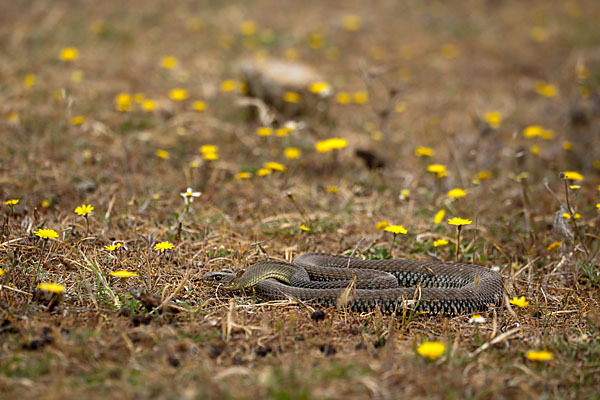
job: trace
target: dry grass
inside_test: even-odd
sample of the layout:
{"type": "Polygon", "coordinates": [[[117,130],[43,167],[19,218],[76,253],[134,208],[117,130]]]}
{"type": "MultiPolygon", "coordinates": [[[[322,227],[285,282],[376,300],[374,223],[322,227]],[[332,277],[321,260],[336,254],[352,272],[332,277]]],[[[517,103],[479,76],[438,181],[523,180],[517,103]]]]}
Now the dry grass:
{"type": "Polygon", "coordinates": [[[0,15],[0,110],[3,145],[0,149],[0,200],[21,199],[13,210],[3,205],[0,239],[0,392],[4,398],[148,397],[159,398],[595,398],[599,393],[600,351],[598,192],[599,177],[600,65],[600,8],[593,0],[549,2],[380,2],[375,6],[354,2],[242,2],[227,5],[216,2],[105,1],[83,4],[67,1],[10,2],[0,15]],[[358,253],[370,257],[385,257],[393,237],[374,228],[381,219],[404,225],[410,233],[396,239],[394,257],[453,260],[455,231],[445,223],[434,225],[432,219],[439,209],[474,222],[461,232],[461,259],[501,270],[509,296],[527,296],[530,307],[488,311],[483,324],[468,323],[469,317],[419,317],[408,321],[374,312],[362,315],[327,308],[324,321],[311,321],[312,305],[292,301],[265,303],[248,293],[229,294],[204,285],[198,279],[205,271],[244,267],[263,258],[291,259],[302,252],[358,253]],[[257,136],[254,116],[236,104],[237,94],[220,92],[221,81],[236,78],[235,64],[247,56],[284,57],[288,48],[296,49],[302,61],[316,68],[340,92],[368,91],[368,103],[343,105],[330,98],[327,111],[297,116],[307,127],[284,138],[257,136]],[[555,214],[566,201],[561,171],[580,171],[585,177],[579,190],[569,190],[569,203],[581,216],[576,225],[555,214]],[[136,102],[131,112],[115,111],[115,95],[141,93],[157,102],[157,110],[145,113],[136,102]],[[444,357],[428,362],[414,351],[423,340],[440,340],[448,346],[444,357]],[[284,162],[288,170],[242,181],[233,177],[239,171],[256,171],[266,161],[284,162]],[[358,148],[373,150],[387,161],[383,171],[370,172],[353,153],[358,148]],[[346,137],[350,148],[324,154],[314,151],[314,142],[331,137],[346,137]],[[536,124],[555,132],[553,140],[523,138],[522,130],[536,124]],[[186,215],[180,194],[188,186],[203,192],[186,215]],[[36,290],[38,282],[58,282],[67,290],[55,298],[36,290]],[[205,144],[219,145],[219,160],[203,161],[198,147],[205,144]],[[533,90],[539,80],[556,85],[559,94],[549,99],[533,90]],[[533,363],[524,356],[528,350],[552,351],[554,360],[533,363]],[[485,112],[499,110],[504,118],[496,131],[483,122],[485,112]],[[428,163],[445,163],[449,176],[439,180],[425,170],[428,163]],[[32,233],[40,228],[56,229],[60,237],[45,244],[32,233]],[[77,47],[81,56],[72,63],[59,60],[60,49],[69,46],[77,47]],[[355,32],[343,29],[344,15],[358,14],[363,26],[355,32]],[[257,22],[258,35],[244,38],[238,28],[245,19],[257,22]],[[96,207],[88,223],[72,211],[81,203],[96,207]],[[183,103],[168,99],[170,89],[184,87],[190,95],[183,103]],[[161,69],[160,59],[170,54],[180,61],[177,70],[161,69]],[[282,151],[291,145],[304,151],[300,160],[285,160],[282,151]],[[122,280],[107,275],[118,268],[137,272],[139,277],[122,280]],[[413,152],[418,145],[436,150],[430,161],[417,158],[413,152]],[[316,32],[324,36],[324,48],[312,49],[307,39],[316,32]],[[168,239],[176,248],[159,255],[151,247],[168,239]],[[452,200],[445,193],[456,186],[468,190],[465,197],[452,200]],[[116,258],[103,248],[117,240],[123,245],[116,258]],[[207,102],[203,113],[191,109],[194,99],[207,102]],[[491,178],[472,183],[480,171],[491,171],[491,178]],[[448,238],[447,247],[433,248],[433,239],[448,238]],[[23,85],[26,74],[35,74],[33,87],[23,85]],[[170,152],[167,161],[154,155],[159,148],[170,152]],[[71,79],[75,70],[84,72],[80,83],[71,79]],[[82,125],[71,124],[77,115],[86,117],[82,125]],[[554,241],[563,241],[561,248],[546,249],[554,241]]]}

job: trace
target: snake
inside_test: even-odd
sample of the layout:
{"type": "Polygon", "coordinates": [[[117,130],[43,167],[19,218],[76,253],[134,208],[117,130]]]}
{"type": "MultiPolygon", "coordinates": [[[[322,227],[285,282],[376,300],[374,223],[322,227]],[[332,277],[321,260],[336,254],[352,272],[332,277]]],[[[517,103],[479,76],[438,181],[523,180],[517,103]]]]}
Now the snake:
{"type": "Polygon", "coordinates": [[[439,314],[455,315],[485,311],[490,306],[502,306],[505,291],[501,275],[493,270],[472,264],[411,260],[398,258],[375,260],[369,260],[342,255],[319,253],[307,253],[299,256],[290,263],[272,260],[258,262],[237,273],[225,271],[219,272],[207,272],[201,280],[228,290],[254,289],[257,295],[268,300],[283,300],[292,298],[305,302],[311,301],[324,307],[344,307],[349,310],[359,312],[369,312],[378,307],[383,313],[396,313],[408,310],[432,315],[439,314]]]}

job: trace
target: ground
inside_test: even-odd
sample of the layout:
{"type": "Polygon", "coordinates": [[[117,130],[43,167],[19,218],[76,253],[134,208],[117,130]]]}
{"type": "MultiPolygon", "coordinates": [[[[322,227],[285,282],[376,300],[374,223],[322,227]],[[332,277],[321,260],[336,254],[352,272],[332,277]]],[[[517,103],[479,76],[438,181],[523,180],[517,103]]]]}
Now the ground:
{"type": "Polygon", "coordinates": [[[0,130],[0,194],[2,218],[0,236],[0,393],[2,398],[246,398],[597,398],[600,388],[599,286],[600,134],[600,5],[595,1],[465,1],[461,2],[257,1],[92,1],[7,1],[0,15],[0,130]],[[286,260],[314,251],[374,258],[395,257],[469,262],[500,271],[506,288],[506,306],[481,313],[482,323],[471,316],[382,315],[379,309],[365,315],[327,307],[321,319],[315,318],[316,304],[259,299],[251,291],[231,293],[208,285],[200,279],[206,271],[237,270],[267,258],[286,260]],[[323,78],[320,84],[285,93],[264,116],[251,105],[238,67],[243,60],[262,62],[275,59],[306,64],[323,78]],[[425,357],[416,350],[428,342],[441,342],[442,353],[425,357]],[[407,234],[386,232],[384,222],[405,227],[407,234]],[[459,231],[447,221],[455,217],[471,220],[459,231]],[[112,276],[118,269],[134,273],[131,277],[112,276]]]}

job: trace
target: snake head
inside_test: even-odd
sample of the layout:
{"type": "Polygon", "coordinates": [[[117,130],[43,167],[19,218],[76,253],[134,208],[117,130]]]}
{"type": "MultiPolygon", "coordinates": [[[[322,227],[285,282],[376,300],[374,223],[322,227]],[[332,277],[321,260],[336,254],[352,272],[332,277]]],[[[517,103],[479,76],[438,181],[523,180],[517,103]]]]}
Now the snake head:
{"type": "Polygon", "coordinates": [[[225,271],[219,272],[209,272],[204,274],[200,279],[212,286],[218,286],[222,287],[226,289],[239,289],[236,285],[234,280],[244,272],[242,270],[236,274],[231,272],[225,271]]]}

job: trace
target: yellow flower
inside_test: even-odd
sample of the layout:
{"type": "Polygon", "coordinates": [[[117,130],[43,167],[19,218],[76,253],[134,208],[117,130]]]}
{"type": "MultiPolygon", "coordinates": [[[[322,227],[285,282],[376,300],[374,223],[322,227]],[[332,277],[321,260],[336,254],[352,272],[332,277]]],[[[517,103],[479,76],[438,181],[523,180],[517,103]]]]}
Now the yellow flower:
{"type": "Polygon", "coordinates": [[[437,359],[443,355],[446,350],[446,346],[442,343],[438,341],[425,341],[419,345],[416,351],[420,355],[431,360],[437,359]]]}
{"type": "Polygon", "coordinates": [[[352,15],[345,15],[343,18],[342,24],[344,28],[345,29],[349,31],[356,31],[360,29],[362,25],[362,22],[360,16],[350,14],[352,15]]]}
{"type": "Polygon", "coordinates": [[[18,199],[11,199],[4,201],[4,204],[9,206],[13,206],[19,203],[20,200],[18,199]]]}
{"type": "Polygon", "coordinates": [[[276,136],[280,137],[284,137],[288,135],[289,134],[291,130],[289,128],[283,127],[284,128],[280,128],[276,129],[276,136]]]}
{"type": "Polygon", "coordinates": [[[444,44],[441,50],[442,54],[446,59],[450,60],[456,58],[458,55],[458,51],[456,47],[452,44],[444,44]]]}
{"type": "Polygon", "coordinates": [[[264,176],[271,174],[272,170],[267,168],[261,168],[256,171],[256,175],[261,176],[261,177],[264,176]]]}
{"type": "Polygon", "coordinates": [[[334,194],[336,194],[340,191],[339,190],[336,186],[329,186],[326,188],[327,192],[334,194]]]}
{"type": "Polygon", "coordinates": [[[121,243],[115,243],[117,244],[110,245],[106,245],[104,246],[105,250],[110,251],[114,251],[118,249],[122,246],[121,243]]]}
{"type": "Polygon", "coordinates": [[[85,216],[90,213],[94,210],[94,207],[91,205],[87,205],[83,204],[83,205],[76,207],[77,208],[73,211],[77,214],[81,216],[85,216]]]}
{"type": "Polygon", "coordinates": [[[438,224],[444,219],[445,215],[445,211],[446,210],[442,209],[435,214],[434,219],[434,224],[438,224]]]}
{"type": "Polygon", "coordinates": [[[38,290],[39,289],[48,292],[59,294],[66,290],[65,286],[55,283],[41,283],[37,285],[38,290]]]}
{"type": "Polygon", "coordinates": [[[153,100],[147,99],[142,102],[142,107],[144,111],[150,112],[156,109],[156,102],[153,100]]]}
{"type": "Polygon", "coordinates": [[[540,134],[541,137],[546,140],[550,140],[554,138],[554,131],[550,130],[543,129],[541,133],[540,134]]]}
{"type": "Polygon", "coordinates": [[[136,273],[124,270],[118,270],[108,273],[112,276],[125,279],[124,278],[136,277],[139,275],[136,273]]]}
{"type": "Polygon", "coordinates": [[[535,351],[531,350],[533,351],[528,351],[526,354],[526,358],[532,361],[548,361],[553,359],[553,355],[552,353],[545,350],[537,351],[535,351]]]}
{"type": "Polygon", "coordinates": [[[4,275],[4,270],[3,272],[2,268],[0,268],[0,276],[4,275]]]}
{"type": "Polygon", "coordinates": [[[57,232],[51,229],[40,229],[36,231],[35,230],[34,234],[39,237],[45,239],[57,239],[59,235],[58,234],[57,232]]]}
{"type": "Polygon", "coordinates": [[[167,241],[163,241],[156,244],[155,243],[154,250],[156,250],[162,252],[172,249],[174,246],[175,245],[167,241]]]}
{"type": "Polygon", "coordinates": [[[217,153],[218,151],[218,146],[210,144],[205,144],[207,145],[203,145],[200,147],[200,151],[202,154],[209,153],[217,153]]]}
{"type": "Polygon", "coordinates": [[[84,76],[84,72],[81,70],[75,70],[71,75],[71,80],[76,83],[80,83],[83,80],[84,76]]]}
{"type": "Polygon", "coordinates": [[[155,153],[159,158],[164,159],[169,159],[170,157],[170,155],[168,151],[161,149],[157,149],[155,153]]]}
{"type": "Polygon", "coordinates": [[[301,226],[300,224],[300,228],[302,231],[309,232],[312,230],[310,228],[303,224],[301,226]]]}
{"type": "Polygon", "coordinates": [[[431,157],[435,154],[434,150],[428,147],[420,146],[415,149],[414,154],[419,157],[431,157]]]}
{"type": "Polygon", "coordinates": [[[485,170],[477,173],[476,178],[481,181],[481,180],[485,180],[491,178],[492,176],[492,172],[490,171],[485,170]]]}
{"type": "Polygon", "coordinates": [[[27,74],[24,79],[24,84],[25,88],[28,88],[32,87],[35,83],[35,75],[33,74],[27,74]]]}
{"type": "Polygon", "coordinates": [[[250,178],[250,174],[251,173],[243,171],[245,172],[240,172],[235,175],[235,179],[240,179],[240,180],[244,179],[248,179],[250,178]]]}
{"type": "Polygon", "coordinates": [[[536,42],[540,43],[545,42],[548,38],[548,33],[546,29],[544,27],[540,26],[536,26],[531,29],[530,34],[531,39],[536,42]]]}
{"type": "Polygon", "coordinates": [[[539,156],[539,146],[535,145],[532,145],[530,148],[531,155],[532,154],[537,156],[538,154],[539,156]]]}
{"type": "Polygon", "coordinates": [[[289,147],[284,150],[284,156],[289,159],[296,159],[300,157],[301,155],[302,154],[300,149],[293,147],[289,147]]]}
{"type": "Polygon", "coordinates": [[[353,97],[354,103],[358,104],[362,104],[367,103],[369,99],[368,94],[367,92],[363,91],[358,91],[353,94],[353,97]]]}
{"type": "Polygon", "coordinates": [[[437,239],[439,240],[435,240],[433,244],[435,248],[436,247],[442,247],[448,244],[448,240],[444,239],[437,239]]]}
{"type": "Polygon", "coordinates": [[[85,117],[80,115],[76,116],[74,116],[71,121],[72,125],[81,125],[85,121],[85,117]]]}
{"type": "Polygon", "coordinates": [[[458,226],[462,226],[471,224],[473,222],[469,219],[465,219],[457,217],[453,217],[455,218],[448,219],[448,224],[458,226]]]}
{"type": "Polygon", "coordinates": [[[492,129],[498,129],[502,120],[502,114],[498,111],[489,111],[491,112],[486,112],[484,115],[484,119],[492,129]]]}
{"type": "Polygon", "coordinates": [[[407,106],[407,103],[405,102],[401,102],[397,104],[396,103],[395,110],[396,112],[401,113],[405,111],[407,106]]]}
{"type": "Polygon", "coordinates": [[[380,220],[376,225],[376,229],[379,230],[383,230],[390,225],[388,220],[380,220]]]}
{"type": "Polygon", "coordinates": [[[332,92],[332,88],[330,84],[326,82],[320,81],[321,82],[316,82],[312,83],[309,87],[309,91],[320,95],[324,97],[329,96],[332,92]]]}
{"type": "Polygon", "coordinates": [[[548,98],[555,97],[557,94],[557,89],[556,85],[548,84],[542,81],[538,81],[535,85],[535,89],[536,93],[548,98]]]}
{"type": "Polygon", "coordinates": [[[562,245],[562,242],[560,241],[556,241],[552,243],[547,247],[547,251],[551,251],[558,247],[562,245]]]}
{"type": "Polygon", "coordinates": [[[61,50],[60,55],[61,60],[69,62],[72,61],[77,60],[79,56],[79,52],[77,48],[71,47],[66,47],[61,50]]]}
{"type": "Polygon", "coordinates": [[[319,33],[315,32],[314,32],[309,35],[309,45],[314,49],[319,49],[323,47],[325,42],[323,35],[319,33]]]}
{"type": "Polygon", "coordinates": [[[450,197],[453,198],[460,198],[466,196],[466,191],[460,188],[456,188],[451,190],[446,194],[450,197]]]}
{"type": "Polygon", "coordinates": [[[384,231],[390,232],[396,234],[407,234],[407,230],[402,226],[400,225],[389,225],[384,228],[384,231]]]}
{"type": "Polygon", "coordinates": [[[131,95],[127,93],[119,93],[115,98],[115,105],[117,110],[119,111],[128,112],[126,111],[131,111],[132,99],[131,95]]]}
{"type": "Polygon", "coordinates": [[[196,111],[203,111],[206,109],[206,105],[204,101],[195,101],[193,104],[193,109],[196,111]]]}
{"type": "Polygon", "coordinates": [[[524,308],[528,307],[530,303],[526,300],[524,296],[519,297],[521,298],[513,297],[513,298],[509,300],[509,303],[517,306],[520,308],[524,308]]]}
{"type": "Polygon", "coordinates": [[[177,101],[182,101],[186,99],[187,99],[188,95],[187,91],[185,89],[179,88],[175,88],[170,91],[169,96],[172,100],[177,101]]]}
{"type": "Polygon", "coordinates": [[[347,104],[351,102],[351,97],[349,93],[345,92],[339,92],[336,97],[336,101],[341,104],[347,104]]]}
{"type": "Polygon", "coordinates": [[[276,162],[265,162],[263,165],[263,167],[269,169],[278,171],[283,172],[287,169],[286,168],[283,164],[276,162]]]}
{"type": "Polygon", "coordinates": [[[399,196],[401,200],[404,200],[410,197],[410,190],[408,189],[402,189],[399,196]]]}
{"type": "Polygon", "coordinates": [[[332,138],[320,141],[315,144],[315,149],[319,152],[328,152],[332,150],[341,149],[345,148],[348,144],[347,140],[342,138],[332,138]]]}
{"type": "Polygon", "coordinates": [[[563,149],[567,151],[571,151],[573,147],[573,145],[571,141],[565,140],[562,144],[563,149]]]}
{"type": "Polygon", "coordinates": [[[232,80],[225,80],[220,84],[221,91],[225,92],[229,92],[235,90],[236,86],[236,81],[232,80]]]}
{"type": "Polygon", "coordinates": [[[579,185],[570,185],[570,187],[569,185],[570,189],[574,190],[578,190],[582,187],[579,185]]]}
{"type": "Polygon", "coordinates": [[[300,100],[300,94],[290,91],[288,91],[284,93],[283,99],[285,102],[292,103],[298,103],[300,100]]]}
{"type": "Polygon", "coordinates": [[[469,320],[469,323],[477,323],[475,324],[483,323],[485,322],[485,318],[482,316],[478,314],[474,314],[469,320]]]}
{"type": "Polygon", "coordinates": [[[171,56],[165,56],[161,58],[161,66],[166,69],[170,69],[171,70],[177,68],[178,64],[178,60],[175,57],[171,56]]]}
{"type": "Polygon", "coordinates": [[[580,181],[584,180],[584,176],[580,173],[575,171],[566,171],[562,173],[562,174],[564,178],[562,179],[567,179],[571,180],[580,181]]]}
{"type": "Polygon", "coordinates": [[[262,127],[258,127],[256,130],[256,133],[260,136],[264,137],[269,136],[273,134],[273,132],[272,128],[263,126],[262,127]]]}
{"type": "Polygon", "coordinates": [[[533,126],[527,126],[523,131],[523,135],[528,138],[532,138],[534,137],[541,136],[544,130],[541,126],[535,125],[531,125],[533,126]]]}
{"type": "Polygon", "coordinates": [[[447,170],[445,165],[439,164],[432,164],[427,167],[427,171],[436,174],[438,178],[443,178],[441,177],[447,176],[447,170]]]}
{"type": "Polygon", "coordinates": [[[257,31],[257,25],[254,21],[250,20],[246,20],[241,23],[239,29],[241,34],[247,36],[249,36],[254,35],[257,31]]]}

